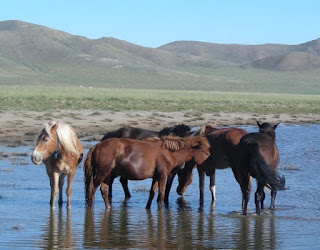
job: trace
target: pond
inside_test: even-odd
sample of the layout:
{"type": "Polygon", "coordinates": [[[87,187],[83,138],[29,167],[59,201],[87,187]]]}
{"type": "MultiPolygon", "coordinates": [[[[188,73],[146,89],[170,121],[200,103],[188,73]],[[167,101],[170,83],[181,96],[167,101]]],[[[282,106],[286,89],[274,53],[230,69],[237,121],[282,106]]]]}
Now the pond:
{"type": "MultiPolygon", "coordinates": [[[[253,196],[256,186],[255,180],[252,184],[252,190],[247,216],[241,215],[241,191],[233,176],[231,169],[217,170],[216,182],[217,188],[217,202],[212,206],[209,188],[209,179],[206,178],[205,200],[202,208],[199,204],[198,178],[195,170],[193,182],[189,187],[184,197],[180,197],[175,191],[177,180],[174,181],[170,195],[168,208],[158,211],[155,199],[150,210],[144,209],[148,198],[151,180],[139,181],[128,181],[132,197],[126,200],[119,179],[115,179],[111,211],[106,210],[99,191],[96,195],[94,210],[85,210],[84,193],[83,162],[76,172],[73,184],[72,207],[68,211],[65,205],[52,211],[49,206],[50,192],[49,182],[44,165],[36,166],[31,163],[30,157],[35,145],[16,147],[0,146],[0,248],[23,248],[27,249],[58,248],[84,249],[115,248],[181,248],[274,249],[320,249],[320,145],[320,125],[311,125],[305,126],[280,124],[277,129],[277,143],[281,158],[279,173],[285,175],[287,190],[278,192],[275,210],[270,210],[270,193],[266,194],[266,208],[260,216],[256,216],[253,196]]],[[[256,127],[247,126],[243,128],[250,132],[257,131],[256,127]]],[[[96,142],[84,142],[87,151],[96,142]]]]}

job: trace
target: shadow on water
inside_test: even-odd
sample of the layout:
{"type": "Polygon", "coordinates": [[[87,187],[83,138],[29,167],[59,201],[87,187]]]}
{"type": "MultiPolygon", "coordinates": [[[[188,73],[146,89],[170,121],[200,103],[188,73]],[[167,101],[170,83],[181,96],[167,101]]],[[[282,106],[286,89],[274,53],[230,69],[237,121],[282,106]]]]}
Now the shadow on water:
{"type": "MultiPolygon", "coordinates": [[[[128,182],[133,196],[128,200],[124,199],[122,188],[117,179],[114,184],[114,194],[111,210],[106,210],[99,191],[96,195],[94,210],[85,210],[84,197],[83,168],[77,168],[73,184],[72,206],[69,211],[64,205],[61,209],[50,210],[49,206],[50,186],[43,166],[31,165],[29,153],[33,150],[29,147],[8,148],[1,145],[2,155],[0,159],[0,248],[50,249],[54,248],[83,249],[124,248],[190,248],[211,249],[217,248],[238,249],[283,249],[302,248],[315,249],[320,247],[320,191],[319,187],[320,179],[319,171],[320,151],[318,147],[320,129],[320,125],[304,126],[284,126],[279,127],[277,138],[281,159],[280,170],[286,177],[289,190],[277,193],[276,210],[267,209],[270,203],[270,193],[266,198],[266,208],[259,217],[254,213],[255,209],[253,200],[251,196],[248,216],[241,216],[241,192],[230,169],[217,171],[217,200],[215,204],[211,203],[209,189],[205,189],[205,199],[202,207],[199,202],[198,179],[196,175],[184,197],[179,197],[173,189],[170,194],[169,207],[159,212],[155,202],[149,211],[145,209],[150,181],[128,182]]],[[[252,190],[256,190],[253,182],[252,190]]],[[[206,187],[209,184],[206,178],[206,187]]],[[[172,186],[176,187],[177,181],[172,186]]]]}

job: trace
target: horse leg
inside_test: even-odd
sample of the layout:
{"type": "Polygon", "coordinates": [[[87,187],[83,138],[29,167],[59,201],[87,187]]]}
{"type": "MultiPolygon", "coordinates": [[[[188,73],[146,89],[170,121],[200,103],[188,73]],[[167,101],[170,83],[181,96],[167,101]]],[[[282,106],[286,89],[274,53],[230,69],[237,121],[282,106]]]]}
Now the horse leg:
{"type": "Polygon", "coordinates": [[[209,188],[211,192],[212,199],[212,203],[214,203],[216,200],[216,194],[215,179],[215,170],[214,170],[212,175],[210,175],[210,183],[209,188]]]}
{"type": "Polygon", "coordinates": [[[59,198],[58,203],[60,208],[61,207],[63,203],[63,191],[64,179],[66,175],[64,174],[60,174],[59,181],[59,198]]]}
{"type": "Polygon", "coordinates": [[[87,207],[91,209],[92,209],[94,200],[95,198],[95,193],[97,189],[100,185],[105,179],[104,176],[99,175],[95,178],[97,179],[94,179],[93,183],[93,187],[91,192],[90,193],[90,197],[88,197],[87,207]]]}
{"type": "Polygon", "coordinates": [[[277,193],[277,191],[273,189],[271,191],[271,202],[270,209],[273,210],[275,209],[275,200],[277,193]]]}
{"type": "Polygon", "coordinates": [[[261,209],[264,209],[264,207],[265,193],[264,189],[263,187],[261,194],[261,209]]]}
{"type": "Polygon", "coordinates": [[[158,185],[158,196],[157,200],[158,206],[158,210],[162,210],[163,206],[164,196],[165,190],[166,178],[167,180],[166,176],[162,176],[159,178],[158,185]]]}
{"type": "Polygon", "coordinates": [[[75,171],[75,167],[67,176],[67,187],[66,191],[67,199],[67,208],[71,208],[71,203],[72,187],[72,182],[74,177],[75,171]]]}
{"type": "Polygon", "coordinates": [[[241,186],[242,196],[242,211],[243,215],[247,215],[247,209],[250,195],[251,191],[251,189],[250,176],[247,175],[242,178],[240,186],[241,186]]]}
{"type": "Polygon", "coordinates": [[[125,195],[126,198],[130,198],[131,196],[130,192],[128,188],[128,179],[123,177],[120,177],[120,181],[122,185],[125,195]]]}
{"type": "Polygon", "coordinates": [[[106,182],[109,183],[106,180],[105,181],[101,183],[100,187],[100,191],[102,196],[103,197],[106,209],[111,209],[111,207],[108,197],[108,184],[106,184],[106,182]]]}
{"type": "Polygon", "coordinates": [[[199,183],[200,199],[200,206],[203,206],[204,198],[204,184],[205,176],[205,172],[202,170],[197,166],[199,177],[199,183]]]}
{"type": "Polygon", "coordinates": [[[50,183],[51,183],[51,192],[50,205],[52,209],[55,209],[55,203],[56,197],[58,193],[58,185],[59,177],[59,173],[55,172],[52,172],[50,183]]]}
{"type": "MultiPolygon", "coordinates": [[[[115,178],[116,177],[111,175],[110,179],[109,180],[108,196],[108,197],[111,201],[112,197],[112,190],[113,182],[115,178]]],[[[103,181],[106,182],[106,180],[103,181]]]]}
{"type": "Polygon", "coordinates": [[[264,185],[262,183],[258,182],[257,187],[257,189],[255,193],[255,200],[256,212],[259,216],[261,211],[262,210],[259,210],[262,208],[264,192],[264,185]],[[260,204],[261,204],[261,208],[260,209],[260,204]]]}
{"type": "Polygon", "coordinates": [[[167,206],[169,203],[169,195],[172,185],[174,178],[177,172],[178,171],[174,171],[172,172],[171,172],[167,178],[165,190],[165,192],[164,202],[167,206]]]}
{"type": "Polygon", "coordinates": [[[158,186],[157,184],[158,182],[156,178],[154,176],[153,178],[151,188],[150,190],[149,197],[146,207],[146,209],[150,209],[152,201],[157,190],[157,186],[158,186]]]}

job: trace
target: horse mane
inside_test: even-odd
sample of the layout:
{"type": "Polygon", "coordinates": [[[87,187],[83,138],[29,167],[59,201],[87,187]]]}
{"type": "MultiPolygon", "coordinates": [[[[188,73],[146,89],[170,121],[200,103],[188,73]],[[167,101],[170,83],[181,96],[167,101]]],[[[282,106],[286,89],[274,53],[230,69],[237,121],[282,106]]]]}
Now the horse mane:
{"type": "Polygon", "coordinates": [[[159,133],[159,137],[167,136],[169,135],[182,137],[186,137],[189,132],[191,131],[191,127],[188,126],[182,123],[183,124],[172,126],[174,127],[167,127],[162,129],[159,133]]]}
{"type": "Polygon", "coordinates": [[[203,147],[210,148],[210,145],[208,141],[205,137],[201,136],[184,137],[184,138],[173,136],[164,136],[160,139],[163,141],[163,146],[168,149],[172,151],[178,151],[187,148],[192,148],[196,147],[203,148],[203,147]]]}
{"type": "Polygon", "coordinates": [[[56,131],[58,139],[59,140],[61,145],[64,149],[66,151],[77,156],[78,158],[79,154],[77,146],[78,139],[75,130],[69,125],[61,121],[52,121],[44,125],[44,130],[49,136],[51,139],[53,136],[51,130],[55,125],[56,127],[56,131]]]}

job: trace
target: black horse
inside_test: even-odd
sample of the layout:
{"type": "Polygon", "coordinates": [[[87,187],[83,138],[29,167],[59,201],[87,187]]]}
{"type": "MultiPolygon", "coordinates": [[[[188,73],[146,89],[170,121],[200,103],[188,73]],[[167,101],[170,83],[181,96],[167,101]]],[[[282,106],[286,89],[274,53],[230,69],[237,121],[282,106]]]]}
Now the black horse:
{"type": "MultiPolygon", "coordinates": [[[[103,137],[101,141],[105,140],[109,138],[126,138],[140,140],[144,140],[148,138],[154,137],[158,137],[160,138],[164,136],[170,135],[182,137],[186,137],[190,133],[191,129],[189,126],[182,124],[176,125],[171,127],[167,127],[158,132],[145,129],[127,126],[122,127],[116,130],[106,133],[103,137]]],[[[128,188],[128,179],[124,178],[125,177],[120,177],[120,181],[122,185],[126,198],[132,197],[128,188]]],[[[114,179],[118,176],[112,175],[109,182],[109,189],[108,196],[111,200],[112,196],[112,186],[114,179]]],[[[176,172],[184,166],[178,166],[172,171],[176,172]]],[[[166,184],[171,186],[172,182],[166,184]]],[[[171,180],[170,176],[167,180],[171,180]]]]}

